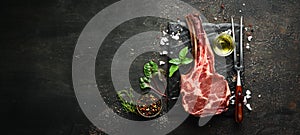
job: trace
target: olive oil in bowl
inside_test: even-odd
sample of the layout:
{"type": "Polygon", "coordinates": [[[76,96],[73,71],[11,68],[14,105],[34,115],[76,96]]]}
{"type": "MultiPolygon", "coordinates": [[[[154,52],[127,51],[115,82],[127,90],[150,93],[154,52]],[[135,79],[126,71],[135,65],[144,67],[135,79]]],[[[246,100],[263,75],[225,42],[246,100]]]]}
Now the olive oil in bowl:
{"type": "Polygon", "coordinates": [[[222,33],[220,34],[215,38],[213,42],[213,46],[212,47],[215,53],[220,56],[227,56],[229,55],[234,51],[235,47],[235,46],[232,36],[226,33],[222,33]]]}

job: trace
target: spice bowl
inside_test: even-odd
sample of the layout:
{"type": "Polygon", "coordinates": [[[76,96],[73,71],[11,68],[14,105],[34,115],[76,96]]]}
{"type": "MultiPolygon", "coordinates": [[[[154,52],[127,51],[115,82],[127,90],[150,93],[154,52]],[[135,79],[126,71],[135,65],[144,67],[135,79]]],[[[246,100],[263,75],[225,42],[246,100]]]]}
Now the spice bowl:
{"type": "Polygon", "coordinates": [[[146,118],[152,118],[157,116],[161,113],[162,107],[162,101],[158,95],[153,93],[148,93],[143,95],[137,100],[136,105],[137,112],[142,116],[146,118]]]}

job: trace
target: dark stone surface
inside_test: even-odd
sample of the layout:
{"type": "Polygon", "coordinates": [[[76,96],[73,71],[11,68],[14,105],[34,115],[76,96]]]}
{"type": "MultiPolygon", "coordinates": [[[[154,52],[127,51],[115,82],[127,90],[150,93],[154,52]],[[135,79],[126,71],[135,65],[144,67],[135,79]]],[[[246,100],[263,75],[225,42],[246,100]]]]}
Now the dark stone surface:
{"type": "MultiPolygon", "coordinates": [[[[50,135],[89,134],[89,132],[99,132],[92,125],[82,112],[77,102],[72,85],[72,58],[77,39],[87,22],[97,13],[114,2],[107,0],[87,0],[83,1],[73,0],[26,0],[20,1],[12,0],[1,3],[1,63],[0,67],[1,75],[0,85],[1,122],[5,125],[1,126],[3,134],[43,134],[50,135]]],[[[179,127],[169,134],[296,134],[300,134],[300,99],[300,51],[299,46],[300,32],[300,3],[296,0],[284,0],[261,1],[257,0],[247,1],[224,1],[225,6],[224,15],[220,11],[220,6],[223,1],[218,0],[209,2],[198,0],[184,0],[202,12],[209,22],[218,23],[226,22],[223,17],[227,18],[231,15],[244,15],[246,26],[251,25],[254,29],[253,35],[254,39],[250,44],[250,49],[245,51],[244,89],[252,90],[252,98],[250,102],[253,108],[252,112],[245,111],[245,117],[242,125],[236,125],[232,117],[224,115],[214,116],[205,127],[198,127],[198,118],[190,117],[179,127]],[[219,18],[216,22],[213,17],[219,18]]],[[[153,29],[152,27],[161,25],[150,19],[145,18],[138,21],[128,22],[128,28],[140,24],[142,28],[153,29]]],[[[128,31],[122,28],[119,32],[126,32],[130,35],[135,32],[144,30],[139,28],[128,31]]]]}

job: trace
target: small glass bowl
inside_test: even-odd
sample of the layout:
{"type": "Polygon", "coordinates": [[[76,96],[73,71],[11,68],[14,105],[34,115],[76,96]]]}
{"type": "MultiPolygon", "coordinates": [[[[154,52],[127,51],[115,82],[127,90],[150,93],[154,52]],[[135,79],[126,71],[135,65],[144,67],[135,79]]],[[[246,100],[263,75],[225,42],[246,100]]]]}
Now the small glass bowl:
{"type": "Polygon", "coordinates": [[[222,56],[227,56],[231,54],[234,50],[236,46],[232,36],[224,32],[216,36],[214,40],[213,41],[212,48],[217,55],[222,56]]]}

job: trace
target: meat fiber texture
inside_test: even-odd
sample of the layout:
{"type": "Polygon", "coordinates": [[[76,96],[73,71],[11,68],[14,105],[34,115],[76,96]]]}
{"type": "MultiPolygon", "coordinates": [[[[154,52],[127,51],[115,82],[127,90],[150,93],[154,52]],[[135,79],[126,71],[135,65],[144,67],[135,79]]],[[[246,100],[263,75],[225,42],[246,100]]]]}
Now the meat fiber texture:
{"type": "Polygon", "coordinates": [[[216,115],[214,114],[219,114],[227,110],[229,104],[230,90],[227,82],[222,75],[218,74],[215,70],[214,65],[214,55],[212,51],[206,34],[202,26],[201,20],[198,15],[191,14],[186,17],[187,22],[190,32],[193,46],[194,66],[187,74],[181,76],[181,87],[182,103],[185,110],[189,113],[193,115],[202,117],[216,115]]]}

